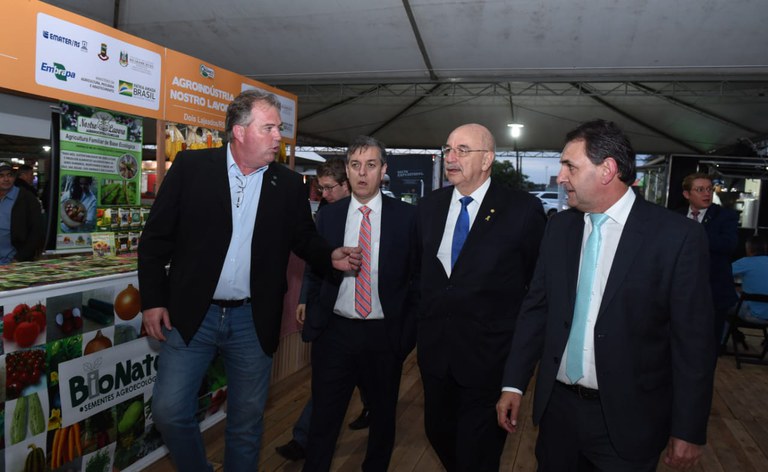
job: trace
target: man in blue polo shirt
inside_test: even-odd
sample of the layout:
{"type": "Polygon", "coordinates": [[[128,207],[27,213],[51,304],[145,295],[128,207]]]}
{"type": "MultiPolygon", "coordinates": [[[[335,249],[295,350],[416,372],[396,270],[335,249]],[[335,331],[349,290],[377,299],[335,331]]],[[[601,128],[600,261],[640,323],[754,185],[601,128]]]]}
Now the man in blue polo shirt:
{"type": "Polygon", "coordinates": [[[35,196],[29,192],[21,190],[14,185],[15,176],[11,164],[5,161],[0,161],[0,265],[8,264],[12,262],[32,260],[36,257],[42,245],[43,231],[40,205],[35,196]]]}

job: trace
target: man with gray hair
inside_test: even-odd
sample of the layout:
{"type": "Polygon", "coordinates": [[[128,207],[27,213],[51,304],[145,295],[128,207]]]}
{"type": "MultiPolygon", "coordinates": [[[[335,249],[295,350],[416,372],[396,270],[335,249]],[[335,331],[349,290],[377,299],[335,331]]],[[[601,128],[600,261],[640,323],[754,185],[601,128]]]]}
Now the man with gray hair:
{"type": "Polygon", "coordinates": [[[319,271],[354,270],[359,266],[359,250],[341,247],[333,251],[315,231],[301,176],[275,162],[281,139],[280,103],[273,95],[254,90],[242,92],[228,107],[226,118],[227,147],[182,152],[176,158],[160,190],[142,234],[137,257],[144,326],[150,337],[162,342],[152,402],[153,417],[178,471],[210,470],[196,416],[198,404],[197,393],[210,363],[218,353],[223,357],[227,375],[228,401],[224,464],[226,471],[251,471],[258,467],[263,421],[273,355],[278,345],[289,254],[292,250],[319,271]]]}

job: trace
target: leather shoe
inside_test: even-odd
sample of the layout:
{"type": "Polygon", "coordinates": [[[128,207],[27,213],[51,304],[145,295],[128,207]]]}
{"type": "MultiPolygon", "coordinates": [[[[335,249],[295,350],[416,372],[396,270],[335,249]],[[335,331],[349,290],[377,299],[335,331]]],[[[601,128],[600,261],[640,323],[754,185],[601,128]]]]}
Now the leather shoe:
{"type": "Polygon", "coordinates": [[[281,446],[276,447],[276,452],[286,459],[292,461],[296,461],[300,460],[305,459],[306,456],[305,451],[303,446],[293,439],[285,444],[281,446]]]}
{"type": "Polygon", "coordinates": [[[347,426],[352,430],[359,430],[363,429],[368,428],[370,423],[370,419],[369,410],[366,408],[364,408],[359,416],[352,422],[347,426]]]}

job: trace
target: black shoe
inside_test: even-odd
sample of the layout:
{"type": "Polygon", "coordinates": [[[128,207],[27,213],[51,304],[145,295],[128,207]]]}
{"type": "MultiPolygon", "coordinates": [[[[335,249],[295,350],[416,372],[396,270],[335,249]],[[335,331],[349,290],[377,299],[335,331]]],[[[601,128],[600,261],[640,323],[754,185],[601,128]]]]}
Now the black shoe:
{"type": "Polygon", "coordinates": [[[305,451],[303,446],[293,439],[285,444],[281,446],[276,447],[276,452],[286,459],[292,461],[296,461],[300,460],[305,459],[306,456],[305,451]]]}
{"type": "Polygon", "coordinates": [[[368,408],[364,408],[359,416],[352,422],[347,426],[352,430],[359,430],[364,429],[369,427],[370,421],[370,416],[368,408]]]}

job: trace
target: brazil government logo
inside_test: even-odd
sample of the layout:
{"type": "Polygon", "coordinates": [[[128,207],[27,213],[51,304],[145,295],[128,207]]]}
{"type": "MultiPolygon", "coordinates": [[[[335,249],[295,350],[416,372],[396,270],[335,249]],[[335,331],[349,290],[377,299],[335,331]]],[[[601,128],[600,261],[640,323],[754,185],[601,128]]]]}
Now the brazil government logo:
{"type": "Polygon", "coordinates": [[[133,85],[132,83],[120,80],[119,83],[118,90],[119,94],[127,96],[133,96],[133,85]]]}

